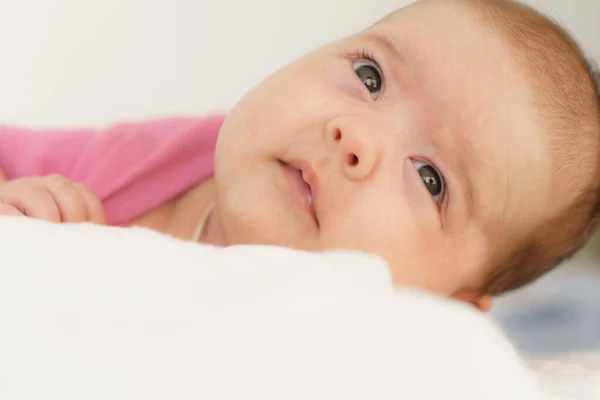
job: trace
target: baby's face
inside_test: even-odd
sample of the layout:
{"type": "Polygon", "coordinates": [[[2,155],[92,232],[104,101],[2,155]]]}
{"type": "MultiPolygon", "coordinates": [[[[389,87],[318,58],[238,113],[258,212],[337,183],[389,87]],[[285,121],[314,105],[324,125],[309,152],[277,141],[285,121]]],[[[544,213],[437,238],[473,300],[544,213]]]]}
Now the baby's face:
{"type": "Polygon", "coordinates": [[[363,33],[319,49],[273,75],[256,87],[231,111],[222,129],[216,153],[216,177],[218,185],[218,214],[229,242],[271,244],[310,250],[353,249],[379,254],[390,263],[395,283],[421,287],[446,295],[477,290],[485,275],[481,268],[494,245],[543,217],[542,212],[552,208],[548,201],[550,160],[526,81],[511,64],[509,53],[493,31],[480,25],[468,11],[448,2],[434,1],[410,6],[363,33]]]}

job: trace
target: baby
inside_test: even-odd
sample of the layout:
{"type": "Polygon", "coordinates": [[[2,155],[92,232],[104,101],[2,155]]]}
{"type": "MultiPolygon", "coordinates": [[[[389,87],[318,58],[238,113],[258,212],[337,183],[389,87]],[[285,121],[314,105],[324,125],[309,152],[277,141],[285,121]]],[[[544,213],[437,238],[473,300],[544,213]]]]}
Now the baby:
{"type": "Polygon", "coordinates": [[[395,12],[366,31],[316,50],[271,76],[246,95],[225,118],[216,115],[203,119],[174,119],[116,126],[104,132],[85,131],[35,132],[5,126],[0,132],[0,165],[7,177],[0,187],[1,214],[20,215],[60,222],[90,222],[144,226],[181,238],[217,245],[270,244],[314,251],[343,248],[375,253],[388,261],[396,284],[414,286],[472,303],[485,311],[494,295],[520,287],[550,270],[585,244],[600,215],[600,101],[598,77],[572,39],[555,24],[524,5],[506,0],[424,0],[395,12]]]}

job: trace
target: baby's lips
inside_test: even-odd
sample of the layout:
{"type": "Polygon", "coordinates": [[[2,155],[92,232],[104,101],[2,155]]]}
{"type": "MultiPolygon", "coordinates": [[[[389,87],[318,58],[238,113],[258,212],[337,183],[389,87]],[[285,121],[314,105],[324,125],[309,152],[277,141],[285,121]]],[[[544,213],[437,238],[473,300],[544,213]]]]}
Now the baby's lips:
{"type": "Polygon", "coordinates": [[[289,163],[289,165],[301,171],[302,176],[305,181],[311,188],[313,192],[318,189],[319,184],[319,180],[317,175],[314,169],[309,162],[303,161],[293,161],[289,163]]]}
{"type": "Polygon", "coordinates": [[[314,170],[311,165],[307,161],[299,160],[294,160],[289,162],[288,161],[288,165],[300,171],[303,179],[310,187],[313,194],[313,198],[314,200],[315,192],[318,190],[319,182],[318,178],[314,170]]]}
{"type": "Polygon", "coordinates": [[[317,175],[314,169],[308,161],[300,159],[295,159],[290,161],[285,161],[289,166],[295,169],[300,171],[302,178],[310,188],[311,194],[309,199],[312,206],[315,217],[317,221],[317,225],[319,225],[318,203],[319,189],[319,180],[317,175]]]}

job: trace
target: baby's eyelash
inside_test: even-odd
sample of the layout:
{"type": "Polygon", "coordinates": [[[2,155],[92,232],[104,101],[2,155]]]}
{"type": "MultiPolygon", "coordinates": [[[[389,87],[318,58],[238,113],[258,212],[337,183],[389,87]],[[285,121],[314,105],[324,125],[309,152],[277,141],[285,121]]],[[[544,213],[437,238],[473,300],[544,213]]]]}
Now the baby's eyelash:
{"type": "Polygon", "coordinates": [[[368,50],[364,49],[359,49],[361,50],[357,50],[354,56],[355,59],[361,59],[369,61],[377,65],[379,65],[379,64],[373,55],[368,50]]]}

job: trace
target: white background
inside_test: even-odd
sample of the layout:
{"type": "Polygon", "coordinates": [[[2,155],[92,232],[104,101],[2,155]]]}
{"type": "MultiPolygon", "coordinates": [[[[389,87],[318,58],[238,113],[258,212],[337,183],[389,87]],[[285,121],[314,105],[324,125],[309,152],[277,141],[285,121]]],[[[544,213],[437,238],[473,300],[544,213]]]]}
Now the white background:
{"type": "MultiPolygon", "coordinates": [[[[120,120],[179,114],[195,115],[214,110],[227,110],[253,85],[280,66],[319,45],[365,28],[387,13],[409,2],[405,0],[300,0],[0,0],[0,123],[43,126],[104,125],[120,120]]],[[[558,19],[571,30],[593,57],[600,60],[600,0],[533,0],[529,2],[537,5],[558,19]]]]}

